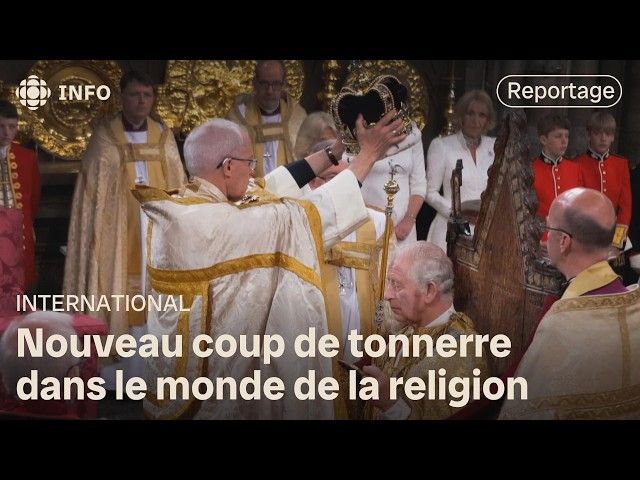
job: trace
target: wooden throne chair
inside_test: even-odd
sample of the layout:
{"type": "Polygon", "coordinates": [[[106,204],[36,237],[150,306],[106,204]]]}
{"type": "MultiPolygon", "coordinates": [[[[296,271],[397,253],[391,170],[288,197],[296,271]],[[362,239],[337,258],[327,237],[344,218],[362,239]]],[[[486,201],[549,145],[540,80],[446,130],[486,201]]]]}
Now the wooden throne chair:
{"type": "Polygon", "coordinates": [[[467,314],[472,318],[479,333],[489,335],[506,334],[511,340],[511,354],[503,358],[491,358],[494,376],[500,375],[519,357],[539,318],[547,294],[558,294],[564,277],[539,255],[540,223],[536,216],[538,201],[533,185],[534,177],[529,150],[526,117],[522,109],[511,109],[503,118],[495,147],[495,160],[489,171],[487,189],[482,193],[478,222],[473,236],[460,234],[447,237],[456,275],[455,300],[456,309],[467,314]]]}

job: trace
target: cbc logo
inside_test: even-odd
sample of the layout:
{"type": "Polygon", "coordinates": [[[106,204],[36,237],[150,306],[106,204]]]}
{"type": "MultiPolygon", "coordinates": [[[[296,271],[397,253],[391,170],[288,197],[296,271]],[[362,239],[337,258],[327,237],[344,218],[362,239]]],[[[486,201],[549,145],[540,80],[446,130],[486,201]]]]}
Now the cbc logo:
{"type": "MultiPolygon", "coordinates": [[[[15,93],[21,104],[33,111],[46,104],[52,93],[46,82],[35,75],[31,75],[26,79],[22,80],[17,88],[15,93]]],[[[91,84],[85,85],[81,84],[73,85],[66,85],[62,84],[58,86],[59,92],[58,100],[64,101],[83,100],[89,100],[94,96],[100,100],[108,100],[111,95],[111,89],[106,85],[101,85],[97,87],[91,84]]]]}
{"type": "Polygon", "coordinates": [[[27,79],[23,79],[20,83],[20,87],[16,88],[16,94],[21,104],[31,110],[35,110],[44,105],[49,97],[51,96],[51,91],[45,81],[34,75],[30,75],[27,79]]]}

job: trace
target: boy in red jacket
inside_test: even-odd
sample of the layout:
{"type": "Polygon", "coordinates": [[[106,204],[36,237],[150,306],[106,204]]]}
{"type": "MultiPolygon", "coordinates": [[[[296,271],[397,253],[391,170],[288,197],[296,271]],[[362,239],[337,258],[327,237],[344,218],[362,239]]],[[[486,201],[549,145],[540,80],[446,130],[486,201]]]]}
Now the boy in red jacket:
{"type": "MultiPolygon", "coordinates": [[[[565,117],[556,113],[551,113],[539,119],[537,127],[540,141],[542,145],[542,152],[533,160],[534,186],[537,196],[539,205],[537,215],[544,224],[551,204],[558,195],[571,188],[585,186],[580,166],[577,162],[564,157],[569,141],[569,133],[571,126],[569,120],[565,117]]],[[[547,233],[544,232],[541,239],[541,253],[542,257],[547,257],[546,246],[547,233]]]]}
{"type": "Polygon", "coordinates": [[[610,147],[614,139],[616,127],[616,121],[612,115],[602,111],[598,111],[591,116],[586,126],[587,136],[589,144],[587,152],[576,158],[581,167],[586,187],[598,190],[606,195],[612,202],[617,215],[616,230],[611,245],[619,250],[611,250],[617,254],[621,253],[626,239],[631,217],[632,198],[630,183],[630,173],[627,159],[610,152],[610,147]]]}

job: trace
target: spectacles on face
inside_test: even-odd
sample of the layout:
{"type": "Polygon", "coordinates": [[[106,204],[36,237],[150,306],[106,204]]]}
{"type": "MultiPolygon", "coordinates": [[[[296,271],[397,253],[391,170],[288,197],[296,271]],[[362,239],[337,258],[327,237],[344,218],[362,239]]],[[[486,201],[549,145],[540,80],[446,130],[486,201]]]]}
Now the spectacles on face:
{"type": "Polygon", "coordinates": [[[548,231],[546,232],[552,231],[556,231],[564,233],[570,237],[571,238],[573,238],[573,235],[564,229],[551,227],[544,225],[541,227],[543,231],[548,231]]]}
{"type": "Polygon", "coordinates": [[[257,84],[261,89],[266,90],[270,87],[275,91],[281,90],[284,86],[284,82],[280,81],[270,82],[266,80],[257,80],[257,84]]]}
{"type": "Polygon", "coordinates": [[[231,160],[235,160],[245,162],[249,162],[250,169],[255,170],[255,169],[257,165],[257,160],[255,159],[245,159],[233,157],[227,157],[223,159],[223,161],[215,168],[222,168],[222,167],[226,161],[231,160]]]}

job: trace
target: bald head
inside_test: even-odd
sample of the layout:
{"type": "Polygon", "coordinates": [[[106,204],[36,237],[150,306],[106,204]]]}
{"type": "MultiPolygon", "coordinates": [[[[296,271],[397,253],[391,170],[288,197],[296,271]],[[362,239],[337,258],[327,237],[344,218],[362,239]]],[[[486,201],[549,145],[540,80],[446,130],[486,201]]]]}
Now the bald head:
{"type": "Polygon", "coordinates": [[[585,188],[574,188],[559,195],[551,204],[549,216],[558,219],[565,229],[572,234],[574,241],[579,242],[588,252],[608,248],[612,242],[616,225],[616,215],[613,205],[607,196],[596,190],[585,188]]]}
{"type": "Polygon", "coordinates": [[[260,60],[256,62],[255,71],[255,78],[259,79],[265,76],[272,74],[284,81],[286,77],[286,70],[285,65],[283,60],[260,60]]]}
{"type": "Polygon", "coordinates": [[[227,157],[240,156],[240,150],[250,141],[246,130],[243,126],[225,119],[215,118],[195,127],[191,132],[184,143],[183,152],[186,167],[191,175],[196,175],[209,180],[213,172],[219,172],[220,163],[227,157]]]}

